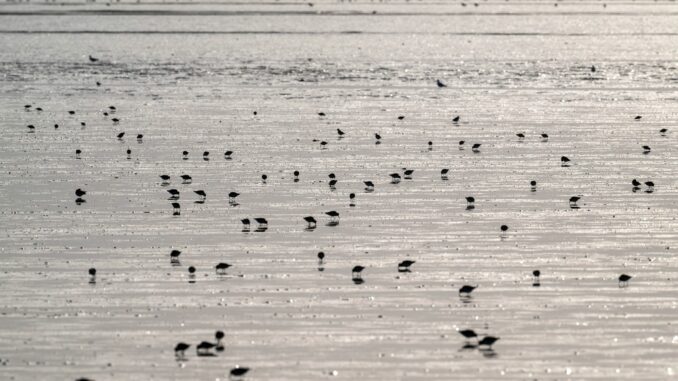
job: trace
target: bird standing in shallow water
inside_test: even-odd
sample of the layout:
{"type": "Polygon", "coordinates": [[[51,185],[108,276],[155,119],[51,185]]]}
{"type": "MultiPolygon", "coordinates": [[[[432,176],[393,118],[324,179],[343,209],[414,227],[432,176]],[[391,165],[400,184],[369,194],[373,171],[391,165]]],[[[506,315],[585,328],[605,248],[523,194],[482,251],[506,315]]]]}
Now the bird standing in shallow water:
{"type": "Polygon", "coordinates": [[[314,217],[310,216],[306,216],[308,217],[304,217],[304,219],[307,223],[308,224],[307,228],[310,229],[312,229],[316,227],[317,222],[314,217]]]}
{"type": "Polygon", "coordinates": [[[227,269],[233,266],[227,263],[221,262],[216,265],[215,268],[216,273],[220,275],[224,275],[225,274],[227,269]]]}
{"type": "Polygon", "coordinates": [[[441,81],[442,80],[437,79],[436,82],[438,88],[441,88],[446,87],[448,86],[441,81]]]}
{"type": "Polygon", "coordinates": [[[246,367],[237,367],[230,370],[230,372],[229,377],[238,378],[243,377],[250,369],[246,367]]]}
{"type": "Polygon", "coordinates": [[[480,152],[480,149],[479,149],[481,145],[481,143],[474,143],[472,147],[472,151],[476,153],[480,152]]]}
{"type": "Polygon", "coordinates": [[[465,329],[458,332],[468,340],[471,339],[476,339],[476,341],[478,337],[475,331],[470,329],[465,329]]]}
{"type": "Polygon", "coordinates": [[[540,274],[541,276],[540,270],[535,270],[532,272],[533,278],[533,286],[537,287],[540,286],[540,274]]]}
{"type": "Polygon", "coordinates": [[[625,274],[621,274],[618,279],[618,283],[620,288],[628,286],[628,282],[631,278],[632,280],[632,276],[625,274]]]}
{"type": "Polygon", "coordinates": [[[175,346],[174,350],[175,352],[175,356],[178,358],[184,358],[185,356],[185,352],[189,347],[190,349],[190,344],[185,344],[187,343],[180,342],[175,346]]]}
{"type": "Polygon", "coordinates": [[[471,196],[467,196],[469,197],[466,197],[467,205],[466,209],[469,210],[474,209],[475,207],[475,198],[471,196]]]}
{"type": "Polygon", "coordinates": [[[410,260],[404,260],[398,264],[398,272],[410,272],[410,266],[417,262],[416,261],[410,260]]]}
{"type": "Polygon", "coordinates": [[[356,265],[358,266],[354,266],[352,270],[352,274],[353,278],[361,278],[362,274],[362,272],[365,268],[364,266],[356,265]]]}
{"type": "Polygon", "coordinates": [[[491,336],[486,336],[478,342],[479,347],[480,346],[486,346],[490,348],[491,348],[494,343],[499,340],[499,338],[491,336]]]}
{"type": "Polygon", "coordinates": [[[96,282],[96,269],[94,268],[90,268],[88,271],[90,278],[89,283],[91,284],[95,284],[96,282]]]}
{"type": "Polygon", "coordinates": [[[459,290],[459,295],[464,295],[468,296],[479,286],[463,285],[459,290]]]}
{"type": "Polygon", "coordinates": [[[193,192],[202,198],[203,202],[206,198],[206,192],[203,190],[197,190],[193,192]]]}

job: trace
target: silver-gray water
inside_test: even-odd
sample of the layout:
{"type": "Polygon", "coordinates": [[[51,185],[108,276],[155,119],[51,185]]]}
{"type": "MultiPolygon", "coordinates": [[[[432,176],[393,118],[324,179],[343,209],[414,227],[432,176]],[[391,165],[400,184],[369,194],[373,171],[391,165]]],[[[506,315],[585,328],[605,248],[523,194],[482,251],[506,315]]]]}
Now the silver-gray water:
{"type": "Polygon", "coordinates": [[[678,125],[678,5],[671,1],[568,1],[548,2],[482,1],[478,4],[429,0],[380,2],[304,2],[2,3],[0,16],[0,380],[67,380],[85,377],[100,380],[225,380],[235,365],[250,367],[250,380],[464,380],[673,379],[678,371],[678,221],[678,125]],[[501,338],[491,350],[463,349],[462,328],[501,338]],[[212,340],[215,329],[225,331],[225,350],[216,357],[196,357],[195,344],[212,340]],[[266,217],[270,223],[266,232],[243,232],[240,218],[266,217]],[[181,216],[174,216],[167,188],[180,190],[181,216]],[[184,361],[176,361],[173,347],[180,341],[192,344],[184,361]],[[413,177],[391,185],[389,174],[414,168],[413,177]],[[397,263],[405,259],[416,260],[410,273],[397,273],[397,263]],[[351,268],[363,264],[362,284],[352,283],[351,268]],[[464,284],[480,286],[463,300],[456,291],[464,284]],[[644,185],[633,191],[632,179],[655,182],[653,193],[644,185]],[[213,267],[221,261],[232,264],[226,275],[217,275],[213,267]],[[308,232],[303,217],[311,215],[318,220],[317,228],[308,232]],[[330,209],[340,212],[340,224],[328,227],[330,209]],[[619,287],[617,279],[622,272],[633,276],[627,287],[619,287]],[[169,252],[181,249],[180,266],[171,265],[169,252]],[[75,189],[86,189],[85,203],[76,205],[75,189]],[[541,287],[533,287],[532,270],[541,270],[541,287]],[[230,191],[239,191],[238,206],[228,204],[230,191]],[[96,284],[89,284],[88,268],[97,268],[96,284]],[[475,196],[475,210],[466,210],[466,196],[475,196]],[[197,267],[195,283],[189,283],[188,266],[197,267]],[[374,192],[364,192],[364,180],[375,182],[374,192]],[[336,190],[328,186],[330,172],[337,175],[336,190]],[[192,175],[192,184],[181,184],[181,174],[192,175]],[[160,174],[171,175],[170,185],[162,185],[160,174]],[[207,192],[203,205],[193,190],[207,192]],[[570,166],[561,167],[561,155],[571,159],[570,166]],[[315,257],[320,250],[327,255],[321,265],[315,257]],[[576,209],[567,200],[580,195],[576,209]]]}

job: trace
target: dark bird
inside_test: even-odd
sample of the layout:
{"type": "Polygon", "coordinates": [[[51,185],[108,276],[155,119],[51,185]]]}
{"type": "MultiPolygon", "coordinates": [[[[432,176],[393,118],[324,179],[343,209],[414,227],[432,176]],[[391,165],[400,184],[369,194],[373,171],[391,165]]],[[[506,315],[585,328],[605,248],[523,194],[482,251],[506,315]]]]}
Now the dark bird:
{"type": "Polygon", "coordinates": [[[404,176],[409,177],[412,175],[415,170],[411,169],[407,170],[404,171],[404,176]]]}
{"type": "Polygon", "coordinates": [[[466,329],[464,330],[460,330],[459,333],[467,339],[477,338],[478,337],[475,331],[470,329],[466,329]]]}
{"type": "Polygon", "coordinates": [[[463,140],[459,141],[458,145],[460,150],[464,150],[463,149],[465,142],[466,141],[463,140]]]}
{"type": "Polygon", "coordinates": [[[633,179],[632,181],[632,185],[635,187],[640,187],[641,183],[638,181],[636,180],[638,179],[633,179]]]}
{"type": "Polygon", "coordinates": [[[54,124],[54,128],[57,129],[59,128],[59,125],[58,124],[54,124]]]}
{"type": "Polygon", "coordinates": [[[646,181],[648,182],[645,182],[645,185],[650,188],[654,188],[655,185],[654,182],[650,181],[646,181]]]}
{"type": "Polygon", "coordinates": [[[356,196],[355,193],[350,193],[349,196],[350,200],[354,200],[356,196]]]}
{"type": "Polygon", "coordinates": [[[193,266],[189,266],[188,270],[189,274],[195,274],[196,270],[197,269],[193,266]]]}
{"type": "Polygon", "coordinates": [[[477,153],[478,151],[479,153],[479,149],[481,145],[481,143],[474,143],[472,147],[472,151],[477,153]]]}
{"type": "Polygon", "coordinates": [[[352,270],[352,276],[355,278],[360,278],[361,276],[362,271],[366,268],[365,267],[358,265],[356,266],[354,266],[352,270]]]}
{"type": "Polygon", "coordinates": [[[508,231],[509,227],[506,225],[501,225],[500,229],[503,233],[504,232],[508,231]]]}
{"type": "Polygon", "coordinates": [[[467,207],[473,208],[475,205],[474,206],[475,200],[475,198],[471,196],[467,196],[469,197],[466,197],[467,205],[467,207]]]}
{"type": "Polygon", "coordinates": [[[399,121],[400,120],[402,120],[406,117],[402,115],[401,115],[397,117],[399,121]]]}
{"type": "Polygon", "coordinates": [[[43,111],[44,110],[40,107],[38,107],[34,109],[39,112],[43,111]]]}
{"type": "Polygon", "coordinates": [[[522,133],[517,133],[516,135],[519,139],[520,140],[522,141],[525,137],[526,136],[522,133]]]}
{"type": "Polygon", "coordinates": [[[455,116],[452,120],[455,124],[459,122],[460,120],[460,116],[455,116]]]}
{"type": "Polygon", "coordinates": [[[75,111],[74,110],[70,110],[67,112],[71,115],[74,115],[75,113],[75,111]]]}
{"type": "Polygon", "coordinates": [[[297,170],[295,170],[293,174],[296,180],[298,180],[298,178],[300,174],[301,173],[297,170]]]}
{"type": "Polygon", "coordinates": [[[118,118],[112,118],[111,120],[114,124],[118,124],[120,121],[120,119],[118,118]]]}
{"type": "Polygon", "coordinates": [[[568,157],[564,156],[561,156],[561,166],[568,166],[571,161],[568,157]]]}
{"type": "Polygon", "coordinates": [[[392,183],[396,183],[400,182],[401,178],[399,174],[397,173],[392,173],[391,175],[390,173],[391,181],[392,183]]]}
{"type": "Polygon", "coordinates": [[[244,225],[244,229],[249,229],[250,225],[250,220],[247,218],[243,219],[241,219],[241,223],[244,225]]]}
{"type": "Polygon", "coordinates": [[[639,120],[643,117],[639,115],[634,118],[635,120],[639,120]]]}
{"type": "Polygon", "coordinates": [[[96,276],[96,272],[97,272],[95,268],[91,268],[88,270],[88,274],[91,276],[94,277],[96,276]]]}
{"type": "Polygon", "coordinates": [[[340,129],[337,129],[337,134],[338,132],[339,137],[343,137],[345,134],[345,132],[340,129]]]}
{"type": "Polygon", "coordinates": [[[82,152],[80,149],[76,149],[75,154],[77,159],[79,159],[82,152]]]}
{"type": "Polygon", "coordinates": [[[204,151],[203,154],[203,160],[208,161],[209,159],[209,151],[204,151]]]}
{"type": "Polygon", "coordinates": [[[97,81],[96,82],[96,86],[99,86],[97,87],[101,86],[101,82],[97,81]]]}
{"type": "Polygon", "coordinates": [[[459,294],[462,295],[470,295],[471,292],[479,286],[463,285],[459,290],[459,294]]]}
{"type": "Polygon", "coordinates": [[[532,191],[536,191],[537,182],[535,180],[531,180],[530,183],[531,189],[532,191]]]}
{"type": "Polygon", "coordinates": [[[174,210],[173,214],[176,215],[180,215],[180,204],[175,202],[172,204],[174,210]]]}
{"type": "Polygon", "coordinates": [[[94,57],[90,55],[88,57],[90,62],[95,63],[93,62],[98,62],[99,60],[99,59],[94,57]]]}
{"type": "Polygon", "coordinates": [[[169,198],[174,199],[179,199],[180,195],[180,192],[176,189],[168,189],[167,192],[172,196],[169,198]]]}
{"type": "Polygon", "coordinates": [[[339,213],[335,211],[329,211],[324,214],[328,215],[331,219],[331,220],[335,220],[335,221],[339,219],[339,213]]]}
{"type": "Polygon", "coordinates": [[[621,274],[618,279],[619,283],[619,287],[623,287],[628,285],[628,281],[632,278],[632,276],[625,274],[621,274]]]}
{"type": "Polygon", "coordinates": [[[647,154],[648,153],[651,151],[651,147],[647,145],[643,145],[642,147],[643,149],[643,153],[647,154]]]}
{"type": "Polygon", "coordinates": [[[541,134],[542,141],[544,141],[544,142],[548,140],[549,136],[548,134],[544,133],[541,134]]]}
{"type": "Polygon", "coordinates": [[[122,132],[118,134],[117,133],[117,138],[120,139],[122,139],[124,137],[125,133],[126,132],[122,132]]]}
{"type": "Polygon", "coordinates": [[[449,173],[449,169],[447,168],[443,168],[440,173],[441,175],[441,177],[447,177],[448,173],[449,173]]]}
{"type": "Polygon", "coordinates": [[[570,206],[574,208],[575,207],[577,206],[577,202],[582,198],[578,196],[572,196],[571,198],[570,196],[569,202],[570,206]]]}
{"type": "Polygon", "coordinates": [[[245,375],[250,369],[246,367],[237,367],[230,370],[230,376],[233,377],[241,377],[245,375]]]}
{"type": "Polygon", "coordinates": [[[260,228],[262,228],[267,227],[268,223],[266,219],[264,218],[254,218],[254,220],[258,223],[260,228]]]}
{"type": "Polygon", "coordinates": [[[381,140],[381,135],[379,133],[375,133],[375,137],[377,141],[381,140]]]}
{"type": "Polygon", "coordinates": [[[318,115],[322,117],[327,115],[323,112],[319,112],[318,115]]]}
{"type": "Polygon", "coordinates": [[[32,131],[35,130],[35,126],[31,124],[26,126],[28,127],[27,128],[32,131]]]}
{"type": "Polygon", "coordinates": [[[428,143],[428,149],[431,150],[432,150],[432,147],[433,143],[434,142],[430,141],[428,143]]]}
{"type": "Polygon", "coordinates": [[[177,250],[172,250],[170,253],[170,257],[172,262],[177,262],[179,258],[180,254],[181,256],[181,251],[177,250]]]}
{"type": "Polygon", "coordinates": [[[263,183],[266,183],[267,178],[268,178],[266,174],[262,174],[261,177],[263,183]]]}
{"type": "Polygon", "coordinates": [[[374,189],[374,183],[371,181],[365,181],[362,183],[364,183],[366,187],[365,189],[369,191],[375,190],[374,189]]]}
{"type": "Polygon", "coordinates": [[[137,140],[141,141],[142,140],[144,135],[142,134],[138,134],[137,136],[137,140]]]}
{"type": "Polygon", "coordinates": [[[338,181],[339,180],[333,179],[329,181],[329,187],[333,189],[335,188],[338,181]]]}
{"type": "Polygon", "coordinates": [[[175,346],[174,350],[177,357],[183,357],[185,356],[185,352],[190,346],[190,344],[185,344],[187,343],[180,342],[175,346]]]}
{"type": "Polygon", "coordinates": [[[335,179],[336,177],[337,176],[333,173],[331,173],[327,176],[331,179],[335,179]]]}
{"type": "Polygon", "coordinates": [[[164,181],[166,182],[170,180],[171,177],[169,175],[163,174],[164,175],[160,175],[160,178],[164,181]]]}
{"type": "Polygon", "coordinates": [[[113,113],[117,111],[115,110],[117,110],[115,106],[109,106],[109,110],[113,113]]]}
{"type": "Polygon", "coordinates": [[[323,261],[325,257],[325,256],[324,252],[320,251],[322,252],[318,252],[317,257],[319,261],[323,261]]]}
{"type": "Polygon", "coordinates": [[[239,193],[235,192],[229,192],[228,197],[229,195],[229,201],[230,203],[234,203],[236,198],[240,195],[239,193]]]}
{"type": "Polygon", "coordinates": [[[317,222],[314,217],[310,216],[304,217],[304,219],[307,222],[309,230],[310,229],[316,227],[316,224],[317,222]]]}
{"type": "Polygon", "coordinates": [[[188,160],[188,156],[189,152],[187,151],[183,151],[182,154],[183,158],[182,156],[183,160],[188,160]]]}
{"type": "Polygon", "coordinates": [[[30,111],[30,108],[33,106],[29,104],[26,105],[24,105],[24,107],[26,111],[30,111]]]}
{"type": "Polygon", "coordinates": [[[232,153],[233,155],[233,151],[228,150],[227,152],[226,150],[224,154],[225,158],[225,159],[230,160],[231,158],[232,153]]]}
{"type": "Polygon", "coordinates": [[[198,190],[194,191],[194,193],[201,197],[203,200],[206,199],[206,192],[203,190],[198,190]]]}
{"type": "Polygon", "coordinates": [[[197,355],[200,356],[210,355],[210,350],[215,347],[216,347],[216,344],[210,342],[204,341],[203,341],[197,345],[196,348],[197,355]]]}
{"type": "Polygon", "coordinates": [[[224,349],[222,342],[222,341],[224,337],[224,332],[219,330],[215,332],[215,339],[217,340],[215,349],[218,351],[223,351],[224,349]]]}
{"type": "Polygon", "coordinates": [[[326,145],[329,143],[326,141],[321,141],[320,144],[321,148],[326,148],[326,145]]]}
{"type": "Polygon", "coordinates": [[[76,188],[75,194],[77,197],[81,197],[87,194],[87,192],[79,188],[77,190],[76,188]]]}
{"type": "Polygon", "coordinates": [[[667,128],[663,128],[659,130],[659,131],[661,135],[665,135],[667,132],[668,131],[667,128]]]}
{"type": "Polygon", "coordinates": [[[446,87],[448,86],[441,81],[442,80],[437,79],[436,81],[437,87],[441,88],[446,87]]]}
{"type": "Polygon", "coordinates": [[[591,73],[596,72],[596,67],[592,65],[590,69],[590,71],[593,72],[591,73]]]}
{"type": "Polygon", "coordinates": [[[132,156],[130,156],[132,152],[131,149],[128,148],[126,151],[128,161],[131,157],[132,156]]]}
{"type": "Polygon", "coordinates": [[[184,184],[185,182],[186,184],[192,182],[192,177],[189,175],[185,174],[180,176],[182,179],[184,184]]]}
{"type": "Polygon", "coordinates": [[[535,270],[532,272],[533,278],[533,286],[539,286],[540,284],[540,276],[541,274],[539,270],[535,270]]]}
{"type": "Polygon", "coordinates": [[[410,272],[410,266],[417,262],[416,261],[410,260],[404,260],[398,264],[398,272],[410,272]]]}
{"type": "Polygon", "coordinates": [[[216,265],[215,268],[217,274],[224,274],[229,267],[231,267],[233,266],[227,263],[221,262],[216,265]]]}
{"type": "Polygon", "coordinates": [[[491,336],[486,336],[478,342],[479,347],[480,346],[487,346],[491,348],[494,343],[499,340],[499,338],[491,336]]]}

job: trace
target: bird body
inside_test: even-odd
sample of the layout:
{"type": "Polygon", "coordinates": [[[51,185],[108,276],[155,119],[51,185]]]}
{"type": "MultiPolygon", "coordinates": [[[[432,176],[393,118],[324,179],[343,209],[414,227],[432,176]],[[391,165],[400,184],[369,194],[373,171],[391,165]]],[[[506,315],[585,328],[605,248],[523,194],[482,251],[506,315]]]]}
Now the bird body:
{"type": "Polygon", "coordinates": [[[446,87],[448,86],[441,81],[442,80],[437,79],[436,81],[437,87],[441,88],[446,87]]]}
{"type": "Polygon", "coordinates": [[[479,149],[482,144],[480,143],[475,143],[474,145],[473,143],[472,150],[474,152],[479,152],[479,149]]]}
{"type": "Polygon", "coordinates": [[[480,345],[491,347],[495,342],[499,340],[499,338],[491,336],[486,336],[477,343],[480,345]]]}
{"type": "Polygon", "coordinates": [[[353,267],[352,272],[353,276],[355,276],[360,277],[360,276],[362,272],[365,268],[366,267],[358,265],[353,267]]]}
{"type": "Polygon", "coordinates": [[[475,331],[470,329],[460,330],[459,332],[461,335],[468,339],[475,338],[477,338],[477,335],[475,331]]]}
{"type": "Polygon", "coordinates": [[[81,197],[87,194],[87,192],[79,188],[77,190],[76,188],[75,194],[77,197],[81,197]]]}
{"type": "Polygon", "coordinates": [[[266,226],[268,222],[267,221],[265,218],[254,218],[255,221],[261,226],[266,226]]]}
{"type": "Polygon", "coordinates": [[[183,356],[186,349],[190,348],[190,344],[182,343],[184,342],[180,342],[175,346],[174,350],[176,355],[179,356],[183,356]]]}
{"type": "Polygon", "coordinates": [[[206,192],[203,190],[197,190],[195,191],[193,192],[202,198],[205,199],[206,197],[206,192]]]}
{"type": "Polygon", "coordinates": [[[236,377],[240,377],[245,375],[249,370],[249,368],[243,367],[237,367],[230,370],[230,376],[236,377]]]}
{"type": "Polygon", "coordinates": [[[416,261],[410,260],[404,260],[398,264],[398,271],[401,272],[409,272],[409,267],[415,263],[416,263],[416,261]]]}
{"type": "Polygon", "coordinates": [[[477,288],[477,286],[465,285],[459,289],[459,294],[465,294],[467,295],[474,291],[473,290],[477,288]]]}
{"type": "Polygon", "coordinates": [[[222,273],[226,271],[229,267],[231,267],[233,266],[227,263],[221,262],[215,266],[216,273],[222,273]]]}
{"type": "Polygon", "coordinates": [[[316,226],[317,221],[316,221],[314,217],[310,216],[306,216],[308,217],[304,217],[304,219],[308,224],[309,228],[312,227],[316,226]]]}

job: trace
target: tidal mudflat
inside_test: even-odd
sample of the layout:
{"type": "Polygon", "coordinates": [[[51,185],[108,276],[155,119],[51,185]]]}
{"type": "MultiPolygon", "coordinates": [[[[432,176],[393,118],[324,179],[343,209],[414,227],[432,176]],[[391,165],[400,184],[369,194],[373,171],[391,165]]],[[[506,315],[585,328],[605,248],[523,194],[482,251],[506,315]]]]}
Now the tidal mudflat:
{"type": "Polygon", "coordinates": [[[575,1],[531,2],[509,1],[467,2],[282,2],[4,3],[0,5],[0,343],[0,379],[7,380],[225,380],[236,366],[251,368],[247,380],[466,380],[673,379],[678,371],[677,225],[678,77],[678,4],[664,1],[575,1]],[[223,331],[223,351],[207,350],[215,356],[197,356],[196,348],[201,341],[214,342],[216,330],[223,331]],[[478,344],[486,335],[500,338],[490,346],[478,344]],[[182,354],[173,349],[181,342],[192,345],[182,354]],[[463,285],[478,286],[470,293],[459,293],[463,285]],[[268,227],[261,229],[254,218],[266,218],[268,227]]]}

